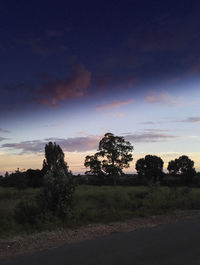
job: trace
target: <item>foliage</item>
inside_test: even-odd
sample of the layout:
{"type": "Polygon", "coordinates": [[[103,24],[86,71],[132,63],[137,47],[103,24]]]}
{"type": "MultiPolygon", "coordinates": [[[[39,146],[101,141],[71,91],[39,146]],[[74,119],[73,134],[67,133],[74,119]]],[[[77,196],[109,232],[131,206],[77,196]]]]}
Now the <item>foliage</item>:
{"type": "Polygon", "coordinates": [[[43,171],[45,175],[48,171],[54,171],[62,169],[66,172],[68,171],[68,167],[65,161],[64,160],[64,153],[60,146],[55,143],[49,142],[45,147],[45,158],[43,162],[43,171]]]}
{"type": "Polygon", "coordinates": [[[44,185],[40,193],[37,198],[37,203],[43,215],[47,212],[49,212],[58,217],[62,219],[66,217],[67,215],[72,202],[73,194],[75,189],[71,173],[67,173],[62,169],[60,169],[56,171],[50,171],[45,175],[44,180],[44,185]]]}
{"type": "Polygon", "coordinates": [[[60,146],[55,143],[49,142],[45,147],[45,159],[43,165],[43,171],[47,173],[44,177],[43,187],[39,195],[36,199],[38,205],[41,210],[42,214],[44,215],[48,212],[57,217],[63,220],[67,215],[72,202],[72,198],[75,188],[71,172],[68,171],[68,167],[64,159],[64,153],[60,146]]]}
{"type": "Polygon", "coordinates": [[[28,187],[32,187],[34,188],[41,187],[43,184],[43,173],[42,171],[38,169],[34,170],[33,169],[29,169],[26,171],[26,175],[28,179],[28,187]]]}
{"type": "Polygon", "coordinates": [[[168,170],[171,175],[177,177],[177,176],[181,177],[183,185],[189,185],[193,183],[195,174],[196,174],[194,167],[194,162],[187,156],[183,155],[176,159],[169,162],[168,166],[168,170]]]}
{"type": "Polygon", "coordinates": [[[20,201],[17,205],[15,212],[15,220],[20,224],[28,224],[34,226],[41,224],[45,225],[48,220],[53,220],[54,223],[56,219],[57,220],[65,220],[69,213],[72,202],[72,199],[75,188],[71,172],[69,172],[66,164],[64,160],[64,154],[62,150],[59,145],[53,144],[51,142],[45,146],[45,155],[46,159],[44,163],[43,172],[47,169],[43,182],[43,186],[38,194],[32,200],[28,201],[20,201]]]}
{"type": "Polygon", "coordinates": [[[14,217],[17,223],[22,224],[36,225],[37,221],[40,217],[40,213],[41,213],[35,200],[33,199],[29,200],[21,200],[16,206],[14,214],[14,217]]]}
{"type": "Polygon", "coordinates": [[[56,229],[64,225],[67,226],[82,225],[95,222],[98,223],[120,220],[125,220],[132,217],[160,214],[178,209],[182,210],[187,209],[200,209],[200,188],[176,187],[160,187],[156,185],[131,187],[117,186],[114,189],[113,186],[93,186],[81,185],[76,188],[73,198],[73,207],[70,214],[65,220],[61,220],[49,212],[45,212],[45,215],[41,217],[40,209],[37,208],[35,197],[38,197],[39,190],[36,189],[18,190],[14,188],[0,188],[0,236],[2,237],[39,231],[56,229]],[[22,203],[18,204],[22,199],[22,203]],[[17,223],[16,218],[19,218],[17,223]]]}
{"type": "Polygon", "coordinates": [[[163,166],[164,162],[163,161],[160,157],[153,155],[146,155],[145,158],[140,158],[142,159],[137,160],[136,165],[136,169],[139,176],[143,178],[149,183],[156,183],[156,182],[161,180],[163,176],[163,166]]]}
{"type": "Polygon", "coordinates": [[[33,188],[39,187],[42,185],[43,181],[43,175],[42,171],[38,169],[34,170],[33,169],[29,169],[26,171],[20,171],[18,168],[16,171],[10,174],[7,172],[6,171],[5,177],[1,178],[1,186],[8,187],[15,187],[19,189],[24,189],[30,187],[35,187],[33,188]]]}
{"type": "Polygon", "coordinates": [[[104,174],[101,168],[101,161],[98,160],[98,154],[95,154],[91,156],[86,156],[84,165],[87,169],[89,166],[90,170],[85,172],[87,174],[91,174],[96,176],[100,176],[104,175],[104,174]]]}
{"type": "Polygon", "coordinates": [[[130,143],[131,142],[125,141],[124,137],[116,136],[114,134],[110,133],[106,133],[102,139],[100,140],[99,145],[98,152],[96,153],[92,156],[87,156],[85,160],[85,166],[90,168],[90,171],[87,171],[90,173],[101,176],[102,175],[111,176],[113,179],[113,183],[116,184],[118,177],[123,174],[123,168],[127,168],[129,167],[129,163],[133,160],[131,152],[132,152],[133,148],[130,143]]]}

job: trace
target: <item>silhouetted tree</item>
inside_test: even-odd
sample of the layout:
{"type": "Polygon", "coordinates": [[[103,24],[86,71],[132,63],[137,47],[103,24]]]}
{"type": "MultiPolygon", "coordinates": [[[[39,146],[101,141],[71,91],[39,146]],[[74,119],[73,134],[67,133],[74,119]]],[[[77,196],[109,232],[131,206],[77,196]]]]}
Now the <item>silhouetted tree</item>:
{"type": "Polygon", "coordinates": [[[90,174],[98,176],[103,175],[103,173],[101,169],[101,161],[98,160],[98,156],[96,153],[95,155],[87,156],[86,156],[84,165],[86,168],[90,168],[90,170],[85,172],[85,174],[90,174]]]}
{"type": "Polygon", "coordinates": [[[68,171],[68,167],[65,161],[64,160],[64,153],[60,147],[60,146],[55,143],[49,142],[45,147],[45,158],[43,162],[43,169],[44,174],[48,172],[46,171],[55,171],[59,169],[63,169],[66,173],[68,171]]]}
{"type": "MultiPolygon", "coordinates": [[[[43,185],[38,194],[31,200],[24,200],[19,203],[16,207],[14,216],[16,221],[21,224],[36,224],[42,220],[42,222],[52,222],[49,220],[55,220],[54,218],[60,219],[64,221],[68,217],[70,209],[72,205],[73,194],[75,189],[73,177],[70,171],[68,171],[67,165],[64,160],[64,154],[61,148],[56,143],[52,144],[51,142],[45,146],[45,155],[46,159],[44,163],[46,167],[47,172],[44,177],[43,185]]],[[[32,173],[29,169],[30,176],[32,173]]]]}
{"type": "Polygon", "coordinates": [[[11,187],[15,187],[21,189],[29,187],[38,187],[42,186],[43,179],[43,175],[42,171],[38,169],[34,170],[33,169],[29,169],[26,171],[20,171],[19,168],[14,172],[9,174],[7,171],[4,178],[2,178],[2,186],[11,187]]]}
{"type": "Polygon", "coordinates": [[[193,161],[187,156],[184,155],[174,160],[171,160],[168,164],[168,168],[167,168],[169,172],[172,176],[177,176],[181,177],[182,181],[183,184],[186,185],[192,184],[194,177],[196,173],[194,166],[194,161],[193,161]]]}
{"type": "Polygon", "coordinates": [[[110,133],[106,133],[99,143],[99,145],[98,152],[94,154],[96,155],[86,157],[85,164],[86,167],[90,167],[90,172],[92,173],[106,175],[112,177],[114,185],[116,184],[117,180],[117,179],[123,172],[123,168],[127,168],[129,167],[129,163],[133,160],[131,152],[133,151],[133,146],[131,146],[130,142],[126,141],[125,141],[124,137],[116,136],[114,134],[110,133]]]}
{"type": "Polygon", "coordinates": [[[15,187],[19,189],[23,189],[28,187],[28,179],[25,171],[21,171],[20,172],[19,167],[15,172],[8,174],[8,172],[6,172],[5,176],[2,181],[2,185],[6,187],[15,187]]]}
{"type": "Polygon", "coordinates": [[[43,185],[43,174],[42,170],[37,169],[33,170],[35,169],[29,169],[26,171],[26,175],[28,179],[28,186],[31,187],[39,187],[43,185]]]}
{"type": "Polygon", "coordinates": [[[48,170],[44,177],[43,187],[40,192],[37,198],[37,204],[44,217],[48,212],[55,216],[56,216],[62,219],[66,217],[69,211],[72,201],[72,199],[75,188],[73,177],[71,173],[68,169],[66,162],[64,160],[64,153],[59,145],[55,143],[49,142],[45,147],[45,155],[46,159],[44,162],[44,166],[48,170]]]}
{"type": "Polygon", "coordinates": [[[146,155],[145,158],[140,158],[142,159],[137,160],[136,165],[136,169],[139,176],[144,178],[148,183],[152,182],[155,183],[158,181],[160,181],[163,175],[163,166],[164,162],[163,161],[160,157],[153,155],[146,155]]]}
{"type": "Polygon", "coordinates": [[[72,176],[72,174],[62,169],[58,169],[55,171],[48,171],[46,175],[44,177],[44,182],[43,187],[40,192],[36,199],[37,203],[38,206],[41,211],[43,216],[44,216],[49,213],[61,219],[63,219],[67,217],[72,203],[73,195],[75,188],[72,176]]]}
{"type": "Polygon", "coordinates": [[[0,186],[4,185],[3,184],[3,177],[4,176],[0,175],[0,186]]]}

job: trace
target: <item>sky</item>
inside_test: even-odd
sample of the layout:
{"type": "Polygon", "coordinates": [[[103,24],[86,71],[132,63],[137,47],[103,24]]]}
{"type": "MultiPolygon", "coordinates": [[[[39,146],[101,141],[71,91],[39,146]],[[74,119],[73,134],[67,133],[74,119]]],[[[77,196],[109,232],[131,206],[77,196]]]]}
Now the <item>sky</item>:
{"type": "Polygon", "coordinates": [[[158,155],[165,161],[165,170],[168,162],[184,154],[189,156],[195,163],[195,168],[200,172],[200,8],[200,1],[125,1],[58,1],[18,1],[10,0],[1,2],[0,9],[0,127],[0,174],[14,171],[18,168],[25,170],[31,168],[41,168],[44,157],[44,146],[50,141],[58,143],[65,153],[65,159],[74,174],[85,172],[84,163],[85,156],[96,152],[100,140],[106,132],[111,132],[131,142],[134,147],[133,160],[127,172],[135,172],[135,162],[148,154],[158,155]]]}

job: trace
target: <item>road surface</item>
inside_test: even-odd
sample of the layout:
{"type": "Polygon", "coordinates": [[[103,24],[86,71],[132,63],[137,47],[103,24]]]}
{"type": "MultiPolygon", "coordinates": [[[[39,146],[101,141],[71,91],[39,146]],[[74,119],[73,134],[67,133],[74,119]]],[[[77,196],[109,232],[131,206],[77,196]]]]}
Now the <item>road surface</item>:
{"type": "Polygon", "coordinates": [[[175,223],[161,225],[151,228],[146,228],[130,232],[114,234],[107,236],[77,243],[63,245],[56,248],[41,251],[33,253],[10,258],[0,259],[0,265],[130,265],[200,265],[200,218],[181,220],[175,223]]]}

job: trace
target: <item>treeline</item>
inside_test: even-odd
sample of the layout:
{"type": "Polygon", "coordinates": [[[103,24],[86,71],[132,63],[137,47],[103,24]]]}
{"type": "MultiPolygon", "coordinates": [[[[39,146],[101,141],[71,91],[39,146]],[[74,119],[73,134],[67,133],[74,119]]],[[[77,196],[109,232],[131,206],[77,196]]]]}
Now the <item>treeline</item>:
{"type": "MultiPolygon", "coordinates": [[[[164,162],[160,157],[153,155],[146,155],[145,158],[138,159],[135,166],[136,168],[137,174],[122,174],[117,176],[116,181],[116,185],[133,186],[145,186],[154,184],[158,184],[162,186],[167,186],[171,187],[176,186],[183,186],[200,187],[200,173],[197,173],[194,167],[194,163],[189,157],[184,155],[169,162],[167,167],[168,173],[163,172],[163,168],[164,162]]],[[[108,175],[103,174],[103,175],[94,174],[92,175],[77,175],[77,183],[81,184],[96,185],[113,185],[113,177],[108,175]]]]}
{"type": "MultiPolygon", "coordinates": [[[[129,167],[130,163],[133,159],[132,155],[133,147],[130,142],[126,141],[123,137],[117,136],[111,133],[106,133],[99,143],[98,151],[94,155],[86,156],[84,165],[88,169],[85,173],[85,175],[80,175],[74,176],[70,173],[73,177],[75,184],[79,185],[83,184],[96,185],[124,185],[129,186],[158,184],[165,186],[200,186],[200,173],[197,173],[194,167],[194,163],[188,156],[184,155],[169,162],[167,167],[168,173],[163,172],[164,161],[159,157],[154,155],[147,155],[143,158],[137,160],[135,168],[136,168],[137,174],[124,174],[123,169],[129,167]]],[[[4,177],[0,175],[0,186],[9,187],[23,188],[32,187],[34,188],[43,186],[45,175],[53,169],[61,169],[68,170],[68,166],[64,160],[64,153],[58,144],[50,142],[45,147],[45,157],[42,169],[33,170],[32,168],[22,172],[18,168],[15,172],[10,174],[6,173],[4,177]]]]}
{"type": "Polygon", "coordinates": [[[7,171],[4,177],[2,176],[0,176],[0,185],[6,187],[15,187],[19,189],[23,189],[26,188],[31,187],[35,188],[40,187],[43,185],[43,180],[44,174],[43,170],[38,169],[34,170],[33,169],[29,169],[26,171],[20,171],[18,168],[16,171],[10,174],[7,171]]]}

